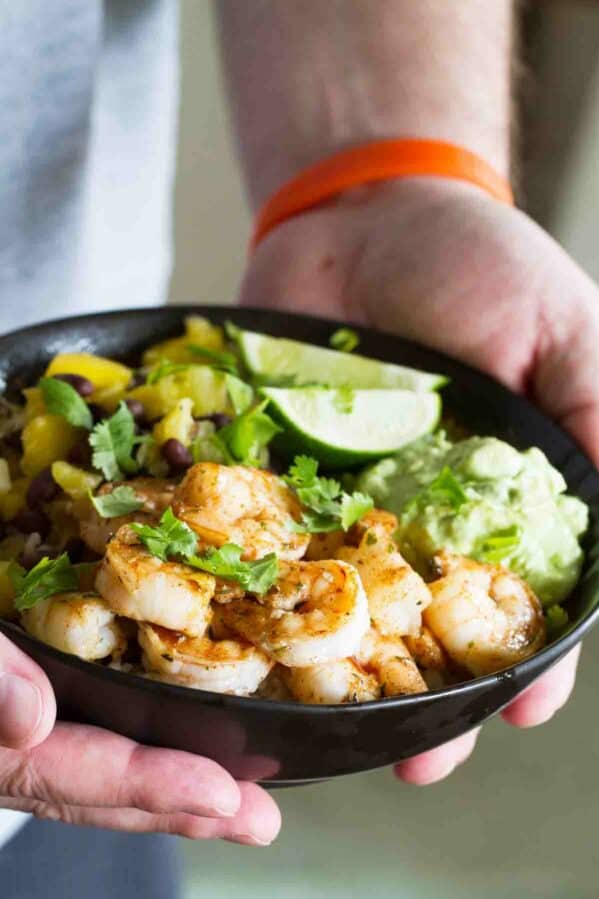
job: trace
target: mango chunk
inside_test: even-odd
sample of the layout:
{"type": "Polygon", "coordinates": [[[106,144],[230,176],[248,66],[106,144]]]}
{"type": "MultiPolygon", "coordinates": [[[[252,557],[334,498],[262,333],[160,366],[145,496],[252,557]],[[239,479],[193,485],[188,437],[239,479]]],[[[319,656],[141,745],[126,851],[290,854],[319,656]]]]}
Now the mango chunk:
{"type": "Polygon", "coordinates": [[[46,371],[46,376],[69,373],[79,375],[91,381],[95,388],[94,393],[89,397],[89,401],[105,406],[109,408],[118,405],[119,400],[131,380],[133,372],[130,368],[116,361],[89,353],[63,353],[53,358],[46,371]]]}
{"type": "Polygon", "coordinates": [[[193,414],[192,416],[193,403],[190,398],[186,397],[179,400],[174,408],[155,425],[153,431],[153,436],[157,444],[160,446],[170,439],[176,439],[185,446],[189,446],[191,442],[194,423],[193,414]]]}
{"type": "Polygon", "coordinates": [[[21,467],[24,474],[32,477],[59,459],[65,459],[78,439],[78,430],[72,426],[63,417],[47,414],[37,416],[28,423],[23,430],[22,434],[23,456],[21,462],[21,467]]]}
{"type": "Polygon", "coordinates": [[[170,339],[151,346],[144,352],[143,361],[144,366],[153,366],[162,359],[167,359],[172,362],[189,363],[198,362],[197,358],[186,348],[190,344],[194,344],[210,350],[218,351],[224,349],[224,341],[222,329],[212,324],[206,319],[200,316],[190,316],[185,321],[185,334],[180,337],[170,339]]]}
{"type": "Polygon", "coordinates": [[[228,413],[232,411],[224,374],[206,366],[191,365],[186,370],[165,376],[155,383],[150,385],[146,384],[127,392],[127,396],[141,402],[149,419],[161,418],[174,409],[181,398],[189,398],[193,401],[193,417],[202,417],[218,412],[228,413]]]}
{"type": "Polygon", "coordinates": [[[64,461],[57,461],[52,464],[51,468],[53,479],[64,491],[69,496],[73,499],[80,499],[88,495],[89,491],[93,492],[98,487],[102,480],[102,476],[96,473],[90,472],[70,464],[64,461]]]}

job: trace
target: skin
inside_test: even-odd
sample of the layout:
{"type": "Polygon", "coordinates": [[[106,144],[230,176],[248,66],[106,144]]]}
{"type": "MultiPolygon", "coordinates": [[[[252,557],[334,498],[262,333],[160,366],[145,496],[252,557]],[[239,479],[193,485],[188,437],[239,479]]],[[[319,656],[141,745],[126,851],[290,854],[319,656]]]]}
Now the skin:
{"type": "MultiPolygon", "coordinates": [[[[359,188],[283,223],[267,236],[249,260],[238,298],[243,304],[295,310],[371,325],[435,347],[486,371],[519,392],[528,394],[576,437],[595,461],[599,462],[599,373],[594,351],[599,337],[599,294],[594,284],[550,237],[520,211],[499,204],[473,185],[433,177],[396,180],[359,188]]],[[[342,148],[378,138],[416,136],[454,141],[478,152],[506,176],[510,168],[512,2],[465,0],[458,4],[403,0],[332,0],[282,4],[274,0],[223,0],[218,6],[224,60],[247,191],[254,213],[275,189],[306,166],[342,148]]],[[[574,684],[578,651],[574,651],[517,699],[502,715],[511,724],[525,728],[545,722],[566,702],[574,684]]],[[[398,765],[395,773],[408,783],[427,784],[442,779],[469,756],[476,742],[476,732],[398,765]]]]}

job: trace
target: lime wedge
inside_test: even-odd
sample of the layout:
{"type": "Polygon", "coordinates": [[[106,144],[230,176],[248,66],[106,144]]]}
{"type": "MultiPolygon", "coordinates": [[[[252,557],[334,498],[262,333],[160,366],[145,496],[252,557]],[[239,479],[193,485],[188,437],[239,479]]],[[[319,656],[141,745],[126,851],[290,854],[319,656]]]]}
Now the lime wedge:
{"type": "Polygon", "coordinates": [[[378,389],[366,390],[328,389],[313,387],[287,389],[264,387],[260,393],[269,400],[268,412],[284,427],[284,432],[276,437],[273,445],[287,454],[304,453],[314,456],[325,466],[333,468],[354,466],[392,454],[407,444],[432,431],[436,426],[440,417],[441,401],[437,393],[378,389]]]}
{"type": "Polygon", "coordinates": [[[294,387],[317,382],[332,387],[347,385],[357,389],[397,388],[414,391],[425,392],[440,388],[448,381],[444,375],[428,373],[362,356],[338,351],[289,339],[278,338],[255,332],[242,330],[236,335],[243,361],[251,373],[281,386],[287,386],[292,379],[294,387]]]}

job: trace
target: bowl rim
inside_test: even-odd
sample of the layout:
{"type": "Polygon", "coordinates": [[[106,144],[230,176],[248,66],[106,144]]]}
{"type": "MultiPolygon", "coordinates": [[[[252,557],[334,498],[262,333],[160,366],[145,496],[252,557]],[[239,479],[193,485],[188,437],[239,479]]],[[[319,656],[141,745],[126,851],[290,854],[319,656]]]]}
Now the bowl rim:
{"type": "MultiPolygon", "coordinates": [[[[305,704],[295,701],[219,693],[151,679],[142,675],[104,666],[61,651],[28,634],[19,624],[7,619],[0,619],[0,630],[6,634],[18,634],[20,640],[33,646],[35,650],[96,678],[109,680],[126,687],[171,697],[180,701],[199,701],[203,704],[237,706],[263,712],[272,712],[274,708],[291,715],[325,715],[333,712],[354,715],[382,709],[409,708],[417,704],[442,701],[452,696],[480,692],[532,670],[531,682],[578,643],[599,617],[599,603],[587,611],[579,621],[558,638],[533,655],[500,671],[427,692],[353,703],[333,704],[305,704]]],[[[166,305],[159,306],[131,307],[52,318],[15,329],[0,335],[0,352],[4,345],[65,325],[71,327],[91,322],[116,320],[124,316],[141,315],[184,319],[189,314],[199,314],[219,319],[234,318],[237,312],[271,316],[279,321],[294,319],[335,328],[352,326],[372,338],[380,337],[423,352],[442,364],[446,362],[509,396],[562,435],[582,459],[591,472],[597,474],[597,468],[575,438],[524,396],[515,393],[483,371],[423,344],[363,324],[265,307],[198,304],[166,305]]],[[[4,390],[4,373],[0,368],[0,391],[4,390]]]]}

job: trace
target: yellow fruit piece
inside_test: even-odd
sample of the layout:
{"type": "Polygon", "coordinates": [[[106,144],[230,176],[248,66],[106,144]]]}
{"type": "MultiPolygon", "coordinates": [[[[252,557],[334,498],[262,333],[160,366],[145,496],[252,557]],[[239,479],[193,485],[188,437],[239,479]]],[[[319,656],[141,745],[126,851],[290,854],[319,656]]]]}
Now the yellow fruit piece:
{"type": "MultiPolygon", "coordinates": [[[[112,402],[113,395],[125,390],[132,377],[132,371],[129,367],[110,359],[86,353],[67,353],[58,355],[52,359],[46,371],[46,376],[69,373],[79,375],[91,381],[95,388],[94,393],[89,397],[89,401],[103,405],[101,396],[108,396],[112,402]],[[102,393],[109,387],[108,393],[102,393]]],[[[119,400],[114,403],[115,407],[119,400]]]]}
{"type": "Polygon", "coordinates": [[[37,416],[45,413],[46,409],[41,389],[37,387],[23,389],[23,393],[25,397],[25,421],[28,422],[37,416]]]}
{"type": "Polygon", "coordinates": [[[32,477],[55,461],[66,457],[78,439],[78,430],[71,426],[63,417],[46,414],[42,414],[31,420],[24,428],[22,434],[23,456],[21,462],[21,468],[25,474],[32,477]]]}
{"type": "Polygon", "coordinates": [[[10,491],[12,482],[11,479],[9,464],[5,458],[0,458],[0,495],[4,495],[10,491]]]}
{"type": "Polygon", "coordinates": [[[143,355],[143,365],[148,366],[154,365],[162,359],[167,359],[172,362],[187,363],[198,362],[197,358],[186,347],[191,343],[212,350],[218,351],[224,349],[224,341],[222,329],[212,324],[205,318],[198,316],[190,316],[185,321],[185,334],[181,337],[170,339],[149,347],[143,355]]]}
{"type": "Polygon", "coordinates": [[[16,611],[14,607],[14,589],[8,574],[8,569],[10,565],[10,561],[0,561],[0,618],[11,618],[16,617],[16,611]]]}
{"type": "Polygon", "coordinates": [[[30,482],[30,478],[23,477],[13,481],[10,490],[6,493],[0,496],[0,517],[4,521],[8,521],[12,519],[25,503],[25,496],[30,482]]]}
{"type": "Polygon", "coordinates": [[[102,480],[102,475],[93,473],[72,465],[64,461],[57,461],[52,464],[51,468],[53,479],[64,491],[69,496],[74,499],[79,499],[87,496],[88,492],[93,491],[98,487],[102,480]]]}
{"type": "Polygon", "coordinates": [[[186,397],[178,401],[176,406],[154,426],[153,435],[158,445],[164,444],[168,439],[176,439],[185,446],[190,446],[194,421],[192,413],[193,403],[191,399],[186,397]]]}
{"type": "Polygon", "coordinates": [[[202,365],[191,365],[187,370],[164,377],[154,384],[140,386],[128,392],[127,396],[142,403],[147,417],[153,420],[164,416],[174,409],[179,401],[184,398],[191,398],[193,405],[193,415],[197,418],[219,412],[228,413],[232,411],[226,387],[225,377],[222,373],[202,365]]]}

